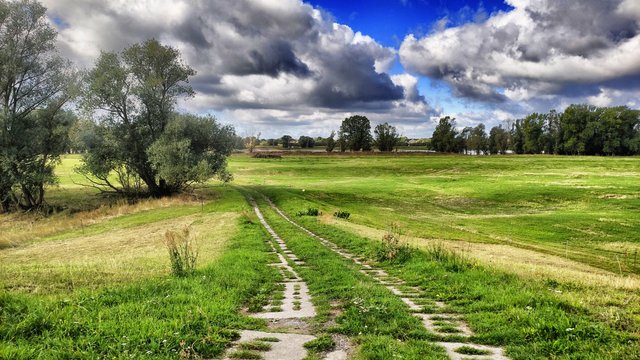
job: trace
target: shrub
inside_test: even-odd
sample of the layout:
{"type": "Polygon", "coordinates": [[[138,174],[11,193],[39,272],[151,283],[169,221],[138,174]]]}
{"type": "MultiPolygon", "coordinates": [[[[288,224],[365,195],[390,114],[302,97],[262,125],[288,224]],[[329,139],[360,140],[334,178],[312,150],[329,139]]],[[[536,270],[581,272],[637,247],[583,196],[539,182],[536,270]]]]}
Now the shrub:
{"type": "Polygon", "coordinates": [[[169,230],[165,231],[165,237],[164,242],[169,252],[172,273],[177,276],[183,276],[191,274],[195,271],[198,254],[197,244],[189,226],[179,231],[169,230]]]}
{"type": "Polygon", "coordinates": [[[383,237],[376,250],[376,257],[378,261],[404,262],[410,258],[411,254],[411,249],[408,244],[401,242],[400,235],[399,226],[395,224],[392,224],[388,232],[383,237]]]}
{"type": "Polygon", "coordinates": [[[321,214],[319,210],[316,208],[309,208],[305,211],[301,211],[297,212],[296,216],[317,216],[321,214]]]}
{"type": "Polygon", "coordinates": [[[349,219],[350,215],[350,213],[346,211],[338,210],[338,211],[334,213],[334,217],[344,219],[349,219]]]}

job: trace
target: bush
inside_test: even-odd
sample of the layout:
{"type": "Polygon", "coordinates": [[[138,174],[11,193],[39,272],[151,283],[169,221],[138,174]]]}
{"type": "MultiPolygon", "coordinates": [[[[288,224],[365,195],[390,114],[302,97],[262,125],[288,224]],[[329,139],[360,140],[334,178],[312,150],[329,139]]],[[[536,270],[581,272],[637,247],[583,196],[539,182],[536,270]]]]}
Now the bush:
{"type": "Polygon", "coordinates": [[[350,213],[346,211],[342,211],[340,210],[334,213],[334,217],[344,219],[349,219],[350,215],[350,213]]]}
{"type": "Polygon", "coordinates": [[[191,230],[189,225],[180,231],[167,230],[165,233],[165,237],[164,242],[169,252],[172,273],[177,276],[183,276],[191,274],[195,271],[198,254],[197,245],[195,241],[195,237],[191,234],[191,230]]]}
{"type": "Polygon", "coordinates": [[[411,247],[407,244],[401,242],[399,228],[396,224],[392,224],[388,232],[383,237],[376,250],[376,257],[378,261],[403,262],[407,261],[411,255],[411,247]]]}
{"type": "Polygon", "coordinates": [[[318,216],[321,214],[319,210],[316,208],[309,208],[305,211],[301,211],[297,212],[296,216],[318,216]]]}

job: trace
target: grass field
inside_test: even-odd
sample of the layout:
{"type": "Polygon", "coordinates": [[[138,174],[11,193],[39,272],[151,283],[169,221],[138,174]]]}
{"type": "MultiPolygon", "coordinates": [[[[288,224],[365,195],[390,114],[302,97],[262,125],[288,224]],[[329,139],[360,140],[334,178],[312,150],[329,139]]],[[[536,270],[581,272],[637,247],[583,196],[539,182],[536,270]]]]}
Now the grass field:
{"type": "MultiPolygon", "coordinates": [[[[299,218],[305,225],[361,255],[374,258],[377,243],[392,225],[401,230],[402,240],[420,250],[406,264],[381,264],[402,278],[425,289],[432,297],[450,302],[452,310],[464,314],[482,342],[506,347],[513,358],[632,358],[639,355],[640,309],[640,158],[524,156],[475,157],[430,155],[322,156],[286,156],[281,159],[255,159],[241,154],[230,158],[233,186],[210,183],[189,195],[132,202],[98,196],[96,190],[79,185],[83,179],[72,171],[79,162],[78,156],[65,157],[56,170],[61,183],[48,191],[48,202],[66,209],[46,217],[35,214],[0,214],[0,358],[48,358],[123,357],[173,358],[184,356],[218,357],[236,334],[229,329],[264,329],[265,323],[240,312],[276,285],[276,273],[270,268],[262,231],[244,198],[244,193],[265,193],[290,215],[313,206],[321,210],[322,216],[299,218]],[[190,225],[196,234],[200,255],[196,275],[182,278],[170,276],[169,259],[162,241],[164,231],[190,225]],[[350,212],[350,220],[338,220],[331,216],[337,209],[350,212]],[[453,253],[443,257],[431,256],[437,247],[453,253]]],[[[430,344],[430,338],[398,300],[281,220],[261,201],[264,214],[310,267],[302,270],[320,312],[316,322],[326,321],[332,303],[341,304],[341,315],[332,331],[351,337],[358,348],[355,357],[363,359],[387,358],[395,353],[407,358],[443,358],[443,352],[430,344]],[[362,314],[362,303],[377,311],[362,314]]]]}

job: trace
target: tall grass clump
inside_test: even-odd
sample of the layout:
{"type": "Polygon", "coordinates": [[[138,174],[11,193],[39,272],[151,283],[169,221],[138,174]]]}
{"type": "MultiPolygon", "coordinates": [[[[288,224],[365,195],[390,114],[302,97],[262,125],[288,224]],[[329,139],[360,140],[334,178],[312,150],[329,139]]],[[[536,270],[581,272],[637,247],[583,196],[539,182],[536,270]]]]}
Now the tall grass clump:
{"type": "Polygon", "coordinates": [[[168,250],[171,263],[171,270],[174,275],[179,276],[187,276],[195,271],[198,255],[198,251],[195,237],[191,232],[190,226],[188,226],[179,231],[169,230],[166,231],[164,237],[164,243],[168,250]]]}
{"type": "Polygon", "coordinates": [[[386,234],[382,238],[376,249],[376,257],[378,261],[383,261],[403,263],[411,257],[411,248],[408,244],[401,241],[400,236],[400,227],[396,224],[392,224],[386,234]]]}
{"type": "Polygon", "coordinates": [[[426,249],[427,254],[431,259],[431,260],[442,264],[445,269],[452,272],[461,272],[465,270],[473,267],[474,265],[470,260],[463,256],[455,252],[445,248],[442,243],[438,243],[426,249]]]}
{"type": "Polygon", "coordinates": [[[335,212],[333,216],[337,218],[339,218],[343,219],[348,220],[350,216],[350,213],[346,211],[339,210],[335,212]]]}

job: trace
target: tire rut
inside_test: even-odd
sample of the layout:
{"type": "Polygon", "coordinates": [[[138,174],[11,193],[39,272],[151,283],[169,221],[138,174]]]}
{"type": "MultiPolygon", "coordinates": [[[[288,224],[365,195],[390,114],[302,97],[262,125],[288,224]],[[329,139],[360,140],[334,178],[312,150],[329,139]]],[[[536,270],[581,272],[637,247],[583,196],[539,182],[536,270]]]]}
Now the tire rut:
{"type": "Polygon", "coordinates": [[[422,323],[426,330],[441,337],[443,339],[435,342],[446,350],[448,356],[453,360],[509,360],[503,348],[473,343],[469,340],[474,334],[462,317],[458,314],[449,313],[445,311],[446,304],[440,301],[435,301],[426,297],[420,288],[407,285],[403,280],[389,274],[381,268],[374,267],[366,263],[367,259],[358,257],[339,247],[334,243],[316,234],[292,220],[268,198],[264,196],[266,200],[274,211],[285,220],[317,240],[332,251],[360,266],[360,272],[370,277],[390,291],[406,304],[409,309],[422,323]],[[433,313],[425,314],[425,308],[437,310],[433,313]]]}

